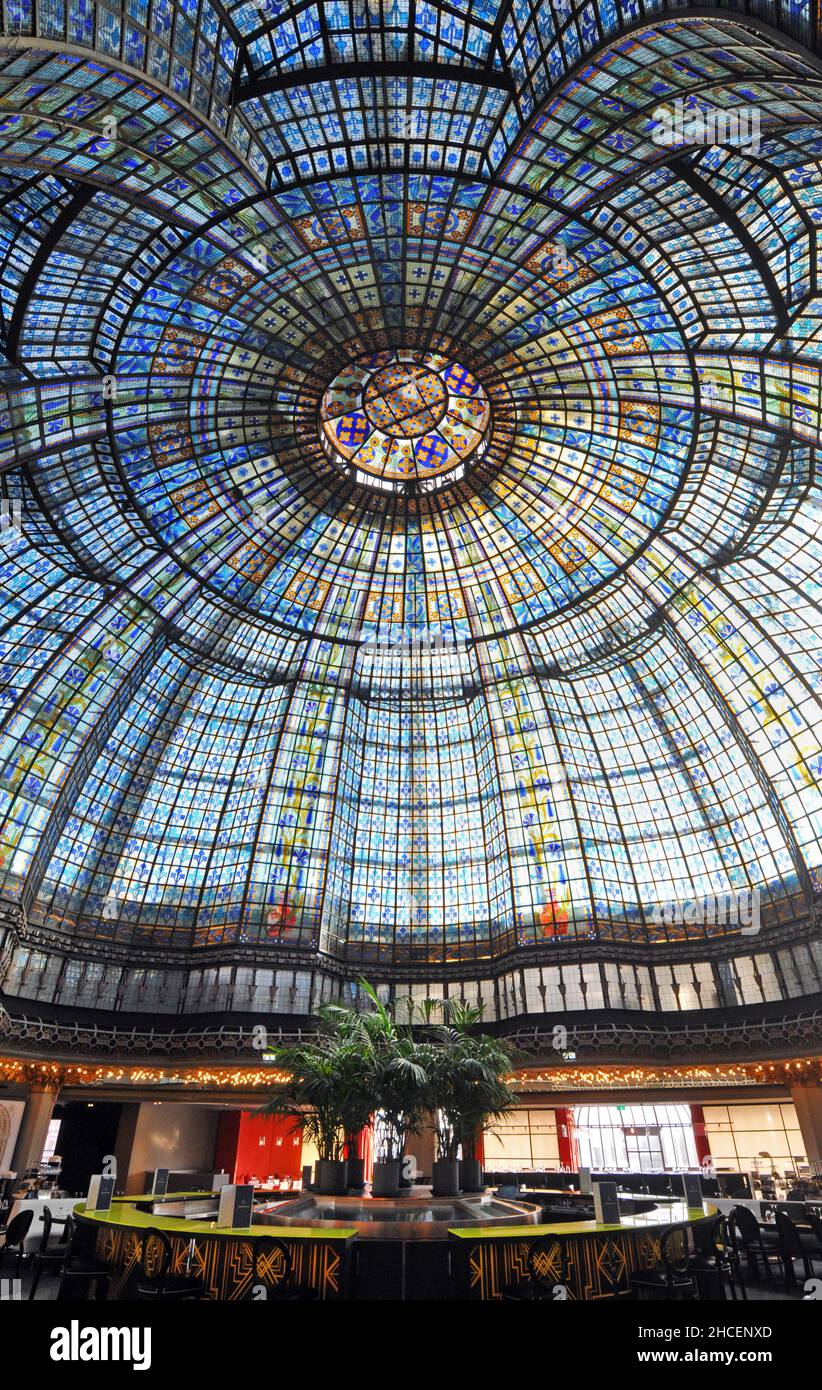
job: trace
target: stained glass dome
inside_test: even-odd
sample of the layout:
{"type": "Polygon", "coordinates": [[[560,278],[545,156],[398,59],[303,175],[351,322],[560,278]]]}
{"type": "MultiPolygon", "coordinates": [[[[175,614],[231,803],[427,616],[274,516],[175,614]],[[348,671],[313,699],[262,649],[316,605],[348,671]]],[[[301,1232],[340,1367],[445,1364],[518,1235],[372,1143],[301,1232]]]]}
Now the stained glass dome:
{"type": "Polygon", "coordinates": [[[399,352],[375,354],[350,364],[337,375],[324,394],[321,409],[322,444],[328,456],[344,465],[357,480],[391,489],[412,481],[422,488],[441,486],[450,474],[452,482],[463,475],[469,460],[480,458],[487,445],[491,417],[489,400],[480,382],[469,370],[439,354],[399,352]]]}
{"type": "Polygon", "coordinates": [[[3,352],[0,692],[0,897],[49,953],[75,942],[95,960],[192,961],[325,962],[391,979],[400,965],[492,975],[524,953],[607,952],[739,936],[739,922],[665,913],[660,905],[756,892],[763,935],[811,919],[822,869],[819,448],[822,322],[817,276],[822,205],[822,98],[815,15],[804,0],[699,15],[646,0],[302,3],[166,0],[70,4],[9,0],[0,63],[0,324],[3,352]]]}

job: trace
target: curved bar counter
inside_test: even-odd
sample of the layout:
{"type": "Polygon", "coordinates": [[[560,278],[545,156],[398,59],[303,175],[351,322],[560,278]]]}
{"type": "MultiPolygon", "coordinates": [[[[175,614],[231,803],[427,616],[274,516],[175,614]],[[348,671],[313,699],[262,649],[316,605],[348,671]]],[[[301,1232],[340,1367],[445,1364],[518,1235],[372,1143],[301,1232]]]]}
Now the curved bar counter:
{"type": "MultiPolygon", "coordinates": [[[[373,1297],[359,1282],[362,1233],[353,1225],[272,1226],[255,1222],[250,1229],[219,1228],[203,1209],[211,1194],[178,1194],[164,1202],[151,1197],[115,1199],[109,1212],[87,1213],[81,1203],[75,1210],[79,1237],[88,1253],[105,1262],[112,1271],[109,1298],[129,1298],[138,1272],[142,1238],[146,1230],[157,1227],[167,1233],[172,1245],[172,1272],[183,1274],[190,1259],[192,1271],[204,1279],[209,1300],[240,1300],[252,1297],[252,1245],[260,1236],[275,1236],[289,1246],[294,1283],[314,1289],[321,1300],[373,1297]],[[156,1208],[183,1205],[184,1213],[164,1214],[156,1208]]],[[[498,1300],[504,1287],[527,1278],[527,1247],[536,1240],[555,1235],[557,1243],[544,1254],[549,1277],[560,1283],[559,1238],[566,1242],[568,1266],[566,1282],[569,1299],[586,1301],[630,1294],[630,1275],[659,1263],[661,1233],[671,1224],[699,1225],[716,1214],[712,1203],[704,1203],[701,1209],[666,1203],[663,1210],[623,1216],[620,1225],[602,1225],[592,1221],[538,1225],[464,1226],[448,1230],[444,1240],[438,1233],[424,1244],[442,1251],[442,1278],[431,1269],[426,1297],[498,1300]]],[[[276,1283],[277,1271],[269,1275],[272,1288],[276,1283]]],[[[385,1240],[386,1252],[398,1243],[385,1240]]],[[[367,1243],[372,1252],[376,1243],[372,1236],[367,1243]]]]}
{"type": "Polygon", "coordinates": [[[527,1248],[535,1240],[552,1234],[558,1238],[554,1247],[545,1251],[545,1278],[560,1285],[560,1238],[566,1243],[567,1271],[565,1282],[569,1299],[586,1301],[630,1295],[630,1276],[660,1263],[660,1236],[668,1226],[683,1224],[691,1227],[708,1222],[717,1213],[712,1203],[703,1203],[701,1208],[688,1208],[684,1202],[666,1202],[663,1209],[622,1216],[618,1226],[585,1221],[506,1228],[495,1231],[484,1228],[463,1228],[451,1234],[457,1250],[454,1262],[458,1298],[490,1300],[501,1298],[503,1288],[527,1279],[527,1248]]]}
{"type": "MultiPolygon", "coordinates": [[[[292,1282],[315,1290],[320,1300],[343,1298],[346,1288],[348,1248],[357,1231],[352,1227],[337,1227],[327,1231],[298,1226],[275,1231],[258,1225],[247,1228],[218,1227],[201,1209],[208,1203],[213,1212],[214,1201],[208,1193],[175,1194],[166,1201],[151,1196],[115,1198],[110,1211],[86,1212],[83,1203],[74,1208],[79,1240],[84,1242],[85,1251],[105,1263],[112,1272],[109,1299],[128,1298],[138,1275],[142,1238],[148,1229],[160,1229],[168,1236],[172,1249],[171,1273],[183,1275],[191,1256],[191,1271],[204,1279],[208,1300],[241,1300],[253,1296],[252,1243],[262,1236],[277,1236],[288,1248],[292,1262],[292,1282]],[[156,1208],[179,1205],[189,1210],[183,1213],[164,1214],[156,1208]]],[[[270,1271],[267,1276],[272,1289],[277,1284],[277,1270],[270,1271]]]]}

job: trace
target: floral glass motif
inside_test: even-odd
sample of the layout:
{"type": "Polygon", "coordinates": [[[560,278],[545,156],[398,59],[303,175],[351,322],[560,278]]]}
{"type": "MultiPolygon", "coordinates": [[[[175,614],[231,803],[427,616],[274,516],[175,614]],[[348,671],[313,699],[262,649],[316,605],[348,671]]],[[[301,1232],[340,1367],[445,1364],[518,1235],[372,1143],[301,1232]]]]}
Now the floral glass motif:
{"type": "Polygon", "coordinates": [[[322,443],[327,455],[361,475],[361,480],[385,488],[393,488],[414,480],[424,484],[435,479],[438,486],[462,476],[468,462],[481,459],[491,426],[491,404],[479,380],[463,366],[437,353],[397,352],[376,353],[356,360],[336,376],[327,389],[321,407],[322,443]]]}
{"type": "MultiPolygon", "coordinates": [[[[567,965],[575,941],[653,942],[740,931],[737,923],[693,923],[696,900],[757,889],[763,902],[757,973],[726,988],[777,999],[779,982],[765,970],[767,929],[805,918],[822,882],[822,502],[818,484],[822,405],[817,244],[822,214],[816,13],[807,0],[761,0],[753,17],[661,8],[657,0],[333,4],[110,0],[105,5],[8,0],[0,65],[0,270],[10,407],[0,430],[0,892],[31,924],[27,980],[52,978],[37,941],[63,934],[66,990],[99,1004],[95,972],[71,958],[74,936],[172,950],[248,945],[274,959],[295,944],[364,961],[472,962],[472,979],[537,947],[563,979],[529,984],[528,1010],[648,1006],[648,979],[621,958],[567,965]],[[715,143],[660,150],[654,112],[732,107],[741,100],[762,109],[761,150],[715,143]]],[[[711,999],[708,983],[682,959],[665,964],[679,1008],[711,999]]],[[[507,981],[482,980],[508,1009],[520,973],[506,963],[507,981]]],[[[777,976],[795,985],[786,945],[777,976]]]]}

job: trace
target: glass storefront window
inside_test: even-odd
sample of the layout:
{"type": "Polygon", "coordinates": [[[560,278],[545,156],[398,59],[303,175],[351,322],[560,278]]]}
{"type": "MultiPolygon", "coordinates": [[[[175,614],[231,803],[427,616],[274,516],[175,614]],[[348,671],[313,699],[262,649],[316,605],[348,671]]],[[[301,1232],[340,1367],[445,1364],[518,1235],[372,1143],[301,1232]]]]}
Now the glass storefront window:
{"type": "Polygon", "coordinates": [[[581,1166],[602,1171],[672,1171],[698,1167],[698,1162],[689,1105],[684,1104],[642,1105],[627,1104],[622,1106],[576,1106],[573,1112],[581,1166]]]}

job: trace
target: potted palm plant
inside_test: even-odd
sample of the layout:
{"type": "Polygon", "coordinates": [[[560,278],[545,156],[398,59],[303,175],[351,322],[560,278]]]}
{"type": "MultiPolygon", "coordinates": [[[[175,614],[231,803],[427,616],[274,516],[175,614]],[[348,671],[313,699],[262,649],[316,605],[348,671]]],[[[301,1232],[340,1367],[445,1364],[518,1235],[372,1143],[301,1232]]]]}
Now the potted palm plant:
{"type": "Polygon", "coordinates": [[[360,1131],[363,1126],[358,1129],[350,1129],[346,1127],[344,1146],[344,1152],[346,1164],[346,1191],[358,1193],[362,1192],[365,1186],[365,1158],[358,1153],[360,1131]]]}
{"type": "Polygon", "coordinates": [[[402,1163],[408,1138],[420,1131],[423,1119],[428,1081],[423,1047],[410,1035],[397,1035],[380,1058],[376,1093],[379,1105],[380,1123],[377,1129],[380,1159],[374,1166],[372,1196],[396,1196],[400,1192],[402,1163]]]}
{"type": "MultiPolygon", "coordinates": [[[[482,1191],[482,1165],[475,1152],[483,1133],[493,1121],[501,1118],[516,1103],[516,1096],[505,1081],[513,1064],[513,1051],[509,1043],[490,1035],[472,1032],[466,1035],[466,1044],[482,1068],[482,1075],[469,1083],[460,1102],[457,1124],[461,1142],[460,1173],[460,1186],[463,1191],[482,1191]]],[[[453,1012],[453,1021],[458,1030],[472,1029],[479,1020],[481,1011],[471,1010],[459,1005],[453,1012]]]]}
{"type": "Polygon", "coordinates": [[[301,1128],[304,1136],[315,1144],[318,1155],[315,1171],[315,1189],[323,1195],[343,1195],[346,1190],[347,1165],[344,1159],[345,1122],[344,1117],[346,1087],[349,1081],[349,1059],[342,1060],[339,1051],[320,1038],[276,1049],[276,1063],[289,1073],[289,1080],[268,1102],[264,1112],[292,1119],[294,1132],[301,1128]]]}
{"type": "MultiPolygon", "coordinates": [[[[275,1050],[275,1059],[290,1077],[265,1108],[270,1113],[289,1117],[318,1148],[315,1188],[326,1195],[341,1195],[347,1188],[346,1148],[374,1114],[378,1117],[376,1158],[372,1186],[373,1196],[396,1196],[400,1186],[400,1170],[408,1137],[419,1131],[426,1112],[431,1118],[437,1141],[437,1159],[434,1165],[434,1196],[455,1195],[460,1189],[460,1150],[463,1155],[462,1180],[471,1191],[481,1186],[481,1170],[467,1152],[488,1121],[504,1114],[515,1099],[504,1080],[513,1059],[507,1043],[475,1031],[482,1012],[457,1002],[425,1001],[420,1012],[422,1027],[415,1030],[412,1014],[401,1028],[367,981],[358,982],[370,1006],[361,1011],[333,1004],[320,1010],[318,1032],[308,1041],[275,1050]],[[435,1010],[443,1010],[443,1023],[432,1024],[435,1010]]],[[[363,1181],[356,1171],[352,1175],[355,1187],[363,1181]]]]}
{"type": "Polygon", "coordinates": [[[359,1135],[369,1124],[374,1109],[373,1088],[373,1069],[368,1051],[356,1034],[346,1035],[342,1033],[335,1049],[341,1076],[340,1108],[344,1135],[344,1152],[347,1164],[347,1189],[361,1192],[365,1185],[365,1159],[357,1154],[359,1135]]]}
{"type": "Polygon", "coordinates": [[[465,1180],[466,1190],[481,1190],[481,1165],[467,1156],[468,1147],[473,1146],[488,1121],[502,1116],[517,1099],[504,1080],[512,1065],[512,1052],[504,1041],[474,1031],[481,1018],[481,1011],[455,1001],[445,1007],[446,1023],[429,1028],[429,1107],[437,1145],[437,1159],[433,1166],[433,1196],[456,1196],[465,1180]]]}
{"type": "Polygon", "coordinates": [[[372,1179],[372,1197],[396,1196],[399,1190],[401,1165],[409,1135],[419,1131],[424,1110],[427,1079],[422,1065],[420,1049],[410,1032],[399,1028],[371,985],[362,979],[358,985],[372,1006],[361,1012],[340,1006],[328,1006],[323,1012],[323,1020],[351,1047],[357,1073],[356,1082],[352,1077],[352,1090],[362,1096],[362,1108],[379,1117],[375,1132],[376,1148],[372,1179]]]}
{"type": "Polygon", "coordinates": [[[490,1077],[472,1088],[463,1101],[457,1128],[460,1136],[459,1183],[462,1192],[481,1192],[484,1186],[482,1164],[475,1154],[483,1134],[494,1121],[502,1117],[517,1099],[503,1080],[495,1081],[490,1077]]]}
{"type": "Polygon", "coordinates": [[[428,1110],[435,1136],[436,1154],[432,1169],[432,1195],[436,1197],[455,1196],[459,1191],[458,1155],[460,1142],[458,1107],[461,1082],[458,1073],[456,1050],[457,1035],[444,1024],[434,1031],[435,1035],[427,1044],[428,1110]]]}

